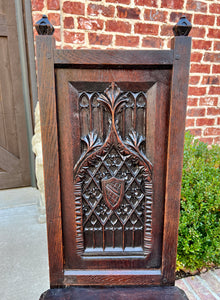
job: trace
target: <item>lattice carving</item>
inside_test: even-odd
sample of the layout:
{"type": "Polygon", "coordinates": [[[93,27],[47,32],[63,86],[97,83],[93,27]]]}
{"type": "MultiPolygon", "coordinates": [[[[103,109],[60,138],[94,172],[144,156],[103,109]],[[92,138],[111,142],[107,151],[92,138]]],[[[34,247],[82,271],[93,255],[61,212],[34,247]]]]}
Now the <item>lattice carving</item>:
{"type": "MultiPolygon", "coordinates": [[[[104,92],[87,93],[83,91],[78,98],[80,103],[81,133],[89,132],[81,138],[85,146],[82,147],[82,155],[74,169],[74,186],[77,232],[77,250],[79,255],[92,252],[105,255],[117,253],[124,254],[141,253],[146,256],[151,252],[152,242],[151,222],[152,214],[152,165],[142,151],[142,145],[145,141],[144,137],[134,129],[139,127],[136,115],[145,113],[146,97],[143,92],[124,92],[113,82],[104,92]],[[94,127],[92,115],[94,108],[100,110],[95,113],[103,118],[103,112],[109,116],[109,127],[107,137],[101,131],[97,132],[92,131],[94,127]],[[126,135],[127,128],[121,122],[127,110],[132,110],[133,125],[130,129],[130,133],[126,135]]],[[[99,126],[102,130],[102,122],[99,126]]]]}

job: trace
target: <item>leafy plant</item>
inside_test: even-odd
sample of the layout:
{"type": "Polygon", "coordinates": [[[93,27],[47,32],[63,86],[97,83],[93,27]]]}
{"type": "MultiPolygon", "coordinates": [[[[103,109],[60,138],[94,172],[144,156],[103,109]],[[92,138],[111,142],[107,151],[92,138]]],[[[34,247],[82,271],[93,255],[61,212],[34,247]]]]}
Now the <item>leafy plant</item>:
{"type": "Polygon", "coordinates": [[[181,202],[179,232],[177,258],[177,269],[190,269],[191,271],[212,265],[220,265],[220,224],[219,220],[220,212],[220,147],[214,144],[211,149],[208,149],[208,145],[195,139],[188,131],[185,137],[184,156],[182,181],[181,202]]]}

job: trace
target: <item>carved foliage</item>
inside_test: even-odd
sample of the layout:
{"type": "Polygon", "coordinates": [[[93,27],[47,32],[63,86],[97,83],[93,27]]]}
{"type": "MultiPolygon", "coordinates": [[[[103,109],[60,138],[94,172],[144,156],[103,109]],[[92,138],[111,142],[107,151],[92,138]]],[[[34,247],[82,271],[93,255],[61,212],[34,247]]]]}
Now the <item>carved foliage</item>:
{"type": "Polygon", "coordinates": [[[108,135],[106,139],[93,132],[82,138],[82,142],[86,143],[86,148],[74,169],[75,199],[77,231],[77,249],[79,254],[95,251],[104,251],[107,256],[108,251],[115,252],[133,254],[127,251],[141,252],[146,256],[151,252],[152,240],[151,228],[152,182],[152,168],[151,164],[140,149],[141,145],[145,139],[133,129],[127,137],[125,141],[121,138],[117,124],[117,113],[125,103],[129,103],[129,97],[128,92],[122,92],[116,84],[112,83],[103,93],[97,93],[97,101],[101,103],[107,108],[111,115],[111,121],[108,135]]]}

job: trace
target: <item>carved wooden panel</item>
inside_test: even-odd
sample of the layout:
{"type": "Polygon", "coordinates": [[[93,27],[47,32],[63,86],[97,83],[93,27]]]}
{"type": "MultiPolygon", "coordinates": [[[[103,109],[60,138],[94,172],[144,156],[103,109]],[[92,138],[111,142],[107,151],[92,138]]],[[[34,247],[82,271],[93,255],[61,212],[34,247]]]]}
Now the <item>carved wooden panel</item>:
{"type": "Polygon", "coordinates": [[[160,268],[161,262],[163,219],[163,210],[165,191],[166,150],[167,146],[166,137],[168,130],[167,123],[169,115],[169,85],[171,78],[171,71],[168,67],[160,70],[149,69],[145,70],[91,69],[61,69],[56,69],[57,98],[61,183],[61,195],[65,270],[85,270],[127,269],[160,268]]]}
{"type": "Polygon", "coordinates": [[[152,247],[152,232],[151,228],[152,210],[152,165],[142,151],[145,147],[145,137],[141,134],[145,134],[146,106],[146,95],[144,91],[123,91],[115,82],[108,84],[104,91],[87,91],[79,92],[80,121],[81,143],[82,154],[74,169],[74,190],[76,202],[77,238],[77,248],[78,254],[91,255],[149,255],[152,247]]]}

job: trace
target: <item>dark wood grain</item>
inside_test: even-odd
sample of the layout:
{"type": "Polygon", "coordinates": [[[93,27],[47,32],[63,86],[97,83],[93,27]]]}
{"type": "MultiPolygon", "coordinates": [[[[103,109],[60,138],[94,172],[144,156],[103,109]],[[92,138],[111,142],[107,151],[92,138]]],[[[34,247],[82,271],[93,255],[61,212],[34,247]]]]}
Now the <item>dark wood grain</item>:
{"type": "Polygon", "coordinates": [[[51,286],[60,285],[63,281],[63,252],[62,231],[61,208],[60,183],[59,158],[58,147],[57,114],[55,91],[54,73],[53,50],[55,43],[55,39],[50,36],[37,36],[36,42],[37,44],[38,79],[38,91],[40,106],[41,128],[43,153],[44,171],[45,193],[46,202],[47,224],[49,259],[50,281],[51,286]]]}
{"type": "MultiPolygon", "coordinates": [[[[105,269],[107,267],[116,268],[143,268],[144,266],[153,267],[160,267],[161,261],[161,248],[163,221],[163,215],[164,189],[161,185],[164,185],[165,178],[163,175],[165,166],[166,150],[166,135],[168,118],[167,107],[169,104],[169,88],[171,77],[171,70],[126,70],[86,70],[56,69],[57,88],[59,133],[62,193],[63,219],[63,229],[65,261],[65,268],[70,269],[78,268],[105,269]],[[119,254],[115,260],[104,255],[101,259],[96,256],[82,259],[75,251],[75,241],[76,233],[73,213],[75,208],[75,202],[73,196],[73,184],[72,186],[73,175],[72,171],[76,162],[80,158],[81,152],[78,152],[80,147],[80,135],[78,131],[80,127],[78,102],[77,87],[80,93],[87,85],[90,91],[95,90],[97,85],[93,82],[107,82],[106,87],[111,80],[114,80],[125,89],[130,86],[138,90],[138,86],[146,87],[146,90],[153,85],[153,80],[156,82],[154,95],[147,94],[147,106],[151,101],[157,108],[157,113],[151,117],[147,117],[149,125],[152,122],[152,131],[156,132],[156,128],[160,127],[160,131],[152,140],[148,138],[148,144],[152,144],[153,153],[156,146],[157,152],[155,155],[157,162],[154,174],[154,181],[158,179],[158,186],[153,203],[155,210],[155,220],[153,220],[153,237],[154,241],[152,245],[153,249],[151,259],[147,260],[143,257],[124,257],[119,254]],[[68,225],[73,223],[73,227],[68,225]],[[153,120],[156,116],[156,122],[153,120]]],[[[126,129],[129,133],[129,124],[133,124],[127,117],[126,122],[126,129]]],[[[97,133],[99,129],[103,127],[101,121],[96,129],[97,133]]],[[[144,126],[144,121],[139,117],[138,122],[144,126]]],[[[97,115],[92,117],[96,119],[97,115]]],[[[105,130],[108,131],[108,125],[105,130]]],[[[149,105],[150,112],[152,110],[149,105]]]]}
{"type": "MultiPolygon", "coordinates": [[[[178,225],[184,128],[189,66],[190,38],[176,37],[174,50],[130,51],[106,50],[52,50],[52,38],[42,36],[38,41],[38,54],[39,82],[41,99],[41,111],[45,169],[45,182],[47,202],[48,232],[51,282],[53,287],[61,285],[85,286],[136,285],[148,286],[173,285],[175,277],[175,266],[178,225]]],[[[167,299],[185,299],[171,296],[176,289],[164,287],[161,297],[166,296],[167,299]]],[[[135,293],[131,289],[123,294],[129,299],[133,299],[135,293]]],[[[106,295],[112,296],[110,289],[105,289],[106,295]]],[[[141,295],[146,291],[142,290],[135,295],[141,295]]],[[[73,294],[78,290],[72,289],[73,294]]],[[[86,295],[87,289],[82,294],[86,295]]]]}
{"type": "Polygon", "coordinates": [[[174,53],[174,60],[171,89],[168,141],[167,168],[166,177],[166,192],[165,199],[164,222],[163,247],[162,268],[162,272],[164,276],[164,283],[174,283],[175,279],[176,255],[177,247],[180,201],[181,181],[182,171],[183,153],[184,141],[185,123],[187,99],[190,60],[191,38],[189,37],[177,37],[173,39],[174,53]]]}
{"type": "Polygon", "coordinates": [[[141,50],[134,50],[136,51],[126,50],[121,51],[119,50],[74,50],[76,51],[68,50],[54,50],[54,61],[57,68],[60,65],[68,67],[71,65],[89,67],[94,66],[103,67],[107,66],[116,67],[124,66],[128,67],[135,66],[142,66],[173,65],[173,50],[151,50],[147,51],[141,50]]]}
{"type": "Polygon", "coordinates": [[[160,270],[137,270],[133,269],[127,270],[122,270],[109,270],[108,271],[104,270],[78,270],[74,271],[70,270],[65,271],[64,276],[64,281],[65,285],[72,285],[81,286],[90,285],[95,286],[99,285],[104,286],[133,285],[137,285],[142,286],[144,285],[149,286],[156,285],[160,285],[162,280],[162,276],[160,270]]]}
{"type": "Polygon", "coordinates": [[[133,300],[186,300],[188,299],[186,295],[183,291],[176,287],[123,287],[101,288],[80,288],[73,287],[69,288],[49,290],[41,296],[40,300],[73,300],[77,299],[88,300],[100,300],[104,299],[109,300],[128,300],[126,299],[133,300]]]}

